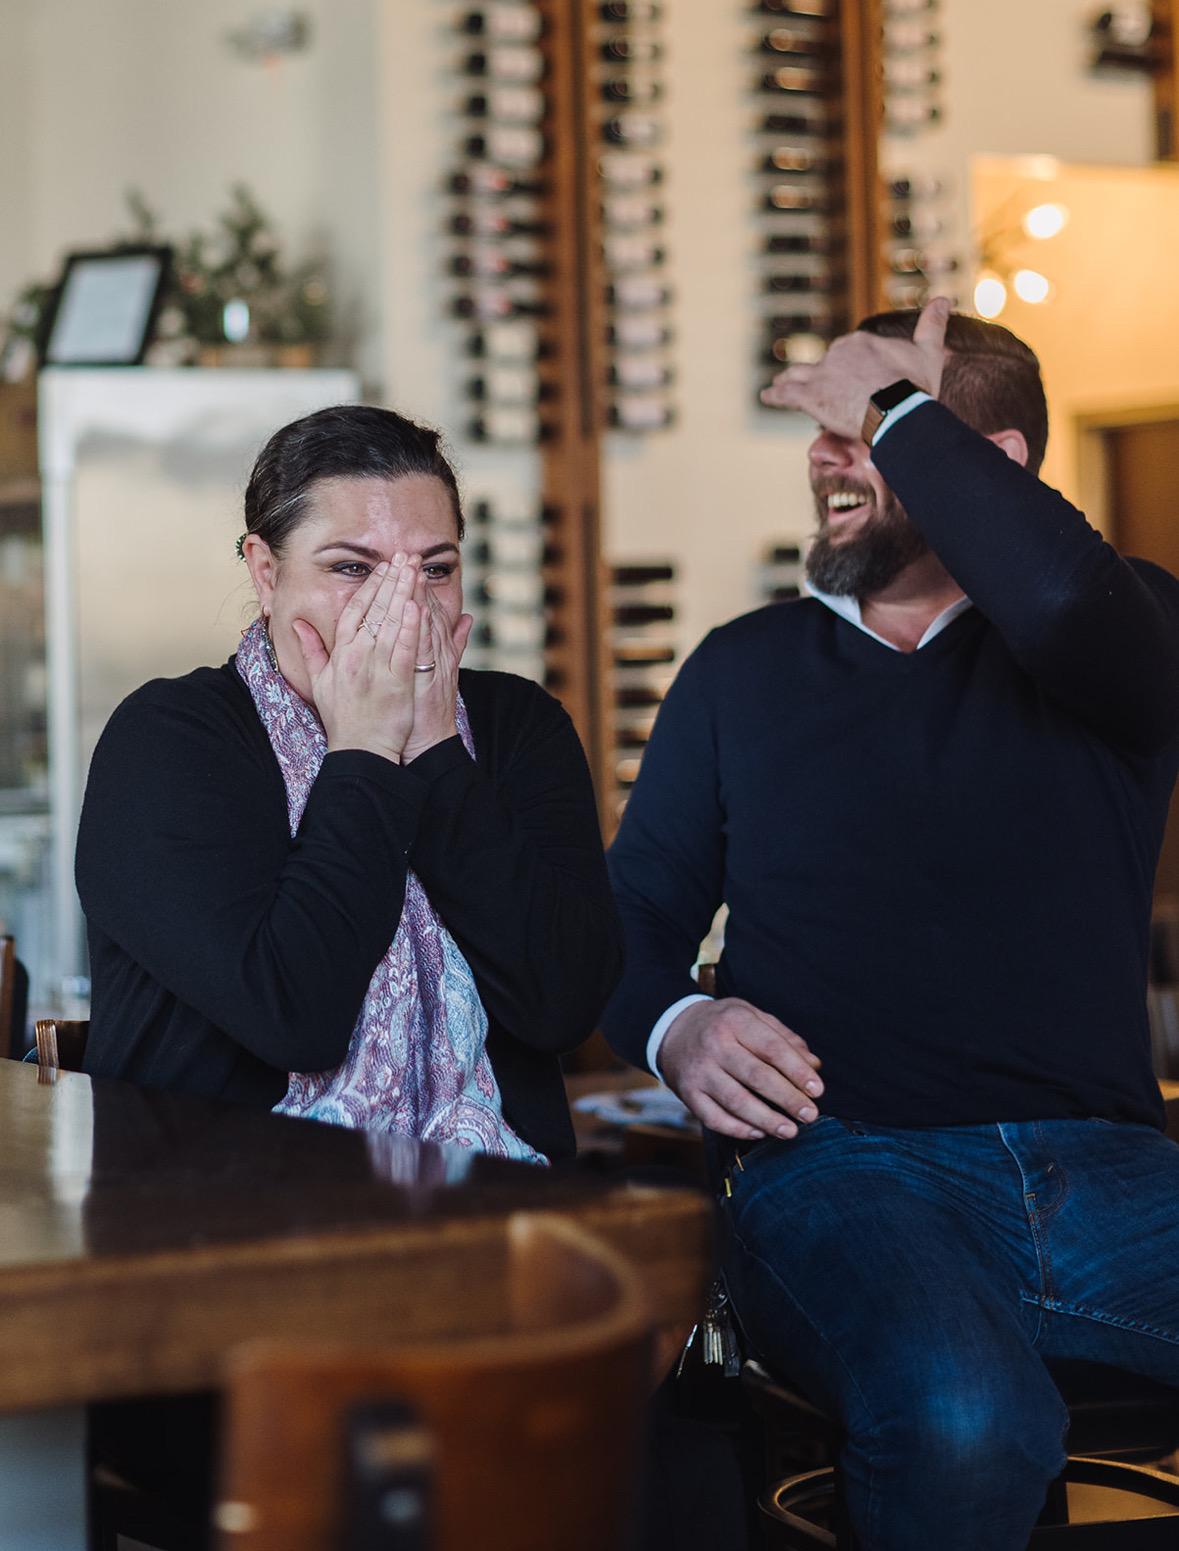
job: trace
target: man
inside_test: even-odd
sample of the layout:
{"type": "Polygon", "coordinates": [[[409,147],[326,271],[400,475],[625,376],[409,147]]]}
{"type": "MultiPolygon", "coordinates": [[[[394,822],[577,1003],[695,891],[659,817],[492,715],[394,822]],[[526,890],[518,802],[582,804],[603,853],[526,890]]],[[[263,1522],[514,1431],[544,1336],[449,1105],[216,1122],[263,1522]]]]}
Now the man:
{"type": "Polygon", "coordinates": [[[849,1514],[869,1551],[1021,1551],[1062,1460],[1067,1415],[1044,1362],[1064,1357],[1101,1361],[1179,1385],[1179,1149],[1161,1135],[1161,1103],[1151,1070],[1144,995],[1152,881],[1179,754],[1179,583],[1153,565],[1121,559],[1065,500],[1035,479],[1048,429],[1036,357],[1003,328],[956,316],[939,300],[920,313],[881,314],[834,344],[820,363],[783,371],[764,400],[810,414],[822,428],[808,455],[820,526],[807,562],[812,597],[763,609],[714,631],[686,663],[666,698],[610,860],[627,939],[627,969],[605,1024],[618,1051],[660,1073],[727,1149],[726,1272],[746,1333],[765,1360],[842,1417],[849,1514]],[[688,969],[721,901],[730,911],[715,1000],[699,997],[688,969]]]}

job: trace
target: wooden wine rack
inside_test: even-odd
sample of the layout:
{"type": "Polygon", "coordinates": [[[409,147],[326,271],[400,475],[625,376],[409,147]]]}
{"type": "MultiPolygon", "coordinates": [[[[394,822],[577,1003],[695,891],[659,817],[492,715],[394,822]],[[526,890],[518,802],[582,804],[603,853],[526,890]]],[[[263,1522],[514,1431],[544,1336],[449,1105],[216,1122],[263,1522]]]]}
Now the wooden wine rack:
{"type": "Polygon", "coordinates": [[[1179,161],[1179,69],[1176,58],[1176,39],[1179,35],[1179,0],[1152,0],[1152,15],[1159,48],[1159,66],[1153,77],[1156,154],[1159,160],[1179,161]]]}
{"type": "Polygon", "coordinates": [[[601,440],[605,422],[605,322],[601,219],[597,190],[590,54],[593,10],[591,0],[536,0],[544,21],[541,45],[546,58],[546,162],[542,165],[544,218],[552,234],[547,292],[546,349],[539,368],[558,388],[549,413],[550,430],[540,448],[542,500],[553,516],[545,582],[551,593],[552,639],[545,655],[553,685],[576,724],[590,763],[604,831],[608,836],[613,826],[607,802],[612,786],[611,697],[607,587],[603,561],[600,482],[601,440]]]}

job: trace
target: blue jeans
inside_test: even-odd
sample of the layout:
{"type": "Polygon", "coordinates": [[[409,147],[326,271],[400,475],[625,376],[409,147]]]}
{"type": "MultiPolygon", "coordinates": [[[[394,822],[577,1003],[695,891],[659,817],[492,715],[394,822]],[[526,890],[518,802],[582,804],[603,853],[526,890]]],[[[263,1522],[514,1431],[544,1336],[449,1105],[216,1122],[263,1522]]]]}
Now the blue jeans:
{"type": "Polygon", "coordinates": [[[1067,1413],[1043,1362],[1067,1357],[1108,1364],[1179,1386],[1179,1147],[1148,1126],[1089,1120],[1061,1120],[923,1130],[884,1128],[823,1116],[791,1142],[763,1141],[745,1153],[721,1209],[727,1227],[726,1270],[734,1303],[753,1346],[769,1365],[839,1417],[848,1435],[842,1464],[849,1516],[865,1551],[1023,1551],[1050,1483],[1064,1466],[1067,1413]]]}

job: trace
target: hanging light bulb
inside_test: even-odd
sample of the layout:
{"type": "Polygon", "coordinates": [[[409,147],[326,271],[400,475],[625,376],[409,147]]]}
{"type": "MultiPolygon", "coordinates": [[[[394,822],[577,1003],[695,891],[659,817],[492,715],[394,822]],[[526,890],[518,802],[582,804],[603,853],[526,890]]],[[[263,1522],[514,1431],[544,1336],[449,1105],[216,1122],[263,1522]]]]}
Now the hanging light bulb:
{"type": "Polygon", "coordinates": [[[1031,237],[1040,240],[1048,239],[1058,234],[1067,222],[1068,212],[1064,206],[1052,202],[1040,204],[1032,208],[1024,215],[1022,223],[1024,231],[1031,237]]]}
{"type": "Polygon", "coordinates": [[[1007,290],[1002,280],[994,273],[985,272],[977,279],[973,295],[973,303],[976,314],[985,319],[993,319],[1000,315],[1007,303],[1007,290]]]}
{"type": "Polygon", "coordinates": [[[1018,297],[1024,302],[1035,305],[1044,302],[1050,294],[1051,286],[1047,277],[1037,271],[1029,269],[1020,269],[1013,275],[1012,284],[1018,297]]]}

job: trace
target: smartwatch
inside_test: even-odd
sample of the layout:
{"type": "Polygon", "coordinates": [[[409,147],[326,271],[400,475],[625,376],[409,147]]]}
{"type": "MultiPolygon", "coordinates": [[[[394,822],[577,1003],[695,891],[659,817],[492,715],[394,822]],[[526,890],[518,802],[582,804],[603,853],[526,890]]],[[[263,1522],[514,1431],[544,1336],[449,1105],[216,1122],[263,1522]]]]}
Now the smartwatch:
{"type": "Polygon", "coordinates": [[[908,379],[901,379],[874,392],[870,397],[861,429],[861,438],[870,447],[873,438],[887,414],[913,395],[926,392],[908,379]]]}

